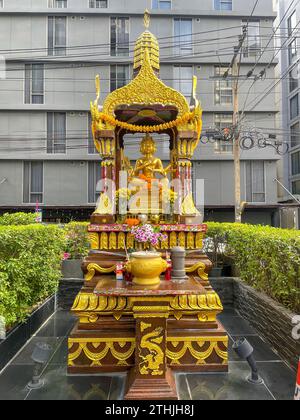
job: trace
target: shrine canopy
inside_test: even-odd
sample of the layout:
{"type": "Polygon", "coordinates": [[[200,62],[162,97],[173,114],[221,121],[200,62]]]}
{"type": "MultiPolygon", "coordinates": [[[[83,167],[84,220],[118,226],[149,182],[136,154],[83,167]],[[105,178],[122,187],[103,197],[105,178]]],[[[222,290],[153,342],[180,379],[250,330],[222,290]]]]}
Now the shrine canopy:
{"type": "Polygon", "coordinates": [[[133,79],[129,84],[110,93],[104,101],[103,106],[99,105],[100,93],[100,77],[96,76],[97,99],[91,104],[92,122],[92,129],[96,147],[102,157],[107,159],[107,143],[105,139],[114,138],[118,144],[111,144],[109,157],[113,158],[114,147],[118,145],[125,134],[134,133],[168,133],[173,144],[172,148],[177,148],[182,158],[191,158],[199,142],[202,128],[202,111],[200,103],[196,97],[197,81],[196,75],[193,79],[191,105],[181,93],[164,84],[159,77],[160,61],[158,40],[149,30],[150,16],[147,10],[144,18],[146,29],[137,40],[134,51],[133,79]],[[180,153],[180,142],[183,138],[187,142],[180,153]]]}

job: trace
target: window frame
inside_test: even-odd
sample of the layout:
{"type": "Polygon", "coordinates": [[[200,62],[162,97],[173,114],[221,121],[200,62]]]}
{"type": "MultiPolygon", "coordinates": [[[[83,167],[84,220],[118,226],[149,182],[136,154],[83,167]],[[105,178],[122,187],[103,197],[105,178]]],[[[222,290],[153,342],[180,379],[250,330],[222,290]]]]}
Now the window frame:
{"type": "Polygon", "coordinates": [[[25,63],[24,68],[24,104],[27,105],[44,105],[45,103],[45,67],[44,63],[25,63]],[[37,94],[33,95],[33,90],[32,86],[33,82],[33,77],[32,66],[34,66],[35,65],[39,65],[43,67],[43,93],[41,94],[37,94]],[[27,67],[30,66],[29,90],[30,101],[26,103],[26,91],[28,80],[26,76],[26,67],[27,67]],[[33,96],[41,96],[42,98],[42,102],[40,103],[34,103],[33,100],[33,96]]]}
{"type": "Polygon", "coordinates": [[[67,56],[68,34],[68,16],[53,15],[49,15],[48,18],[47,38],[48,42],[48,56],[53,57],[65,57],[67,56]],[[55,43],[56,25],[55,23],[57,18],[64,18],[66,23],[65,24],[65,45],[63,46],[56,46],[55,43]],[[50,49],[49,47],[50,42],[49,39],[49,29],[50,17],[52,20],[52,39],[53,43],[52,44],[50,49]],[[58,54],[57,52],[59,51],[63,51],[63,54],[58,54]]]}
{"type": "MultiPolygon", "coordinates": [[[[226,154],[228,155],[232,155],[233,153],[233,142],[229,143],[222,140],[217,140],[215,143],[214,149],[214,153],[216,153],[222,155],[226,154]]],[[[220,121],[216,121],[216,117],[219,116],[228,117],[228,121],[229,120],[230,117],[230,121],[227,123],[232,126],[233,124],[233,113],[215,113],[214,116],[214,126],[219,129],[218,130],[222,131],[223,130],[222,126],[221,128],[222,122],[220,117],[220,121]],[[219,126],[217,127],[218,124],[220,124],[220,128],[219,126]]]]}
{"type": "Polygon", "coordinates": [[[191,55],[191,57],[194,53],[193,36],[194,19],[192,18],[179,17],[181,16],[173,18],[173,35],[174,41],[177,37],[179,40],[178,45],[174,45],[173,49],[174,53],[174,55],[182,56],[183,57],[187,55],[191,55]],[[191,23],[191,34],[181,35],[176,35],[176,31],[175,29],[176,23],[178,20],[179,22],[186,21],[190,21],[191,23]],[[181,44],[185,45],[185,41],[181,43],[180,39],[183,37],[186,37],[190,35],[191,35],[191,47],[189,48],[182,48],[181,44]],[[189,51],[189,54],[185,54],[185,51],[189,51]]]}
{"type": "MultiPolygon", "coordinates": [[[[232,106],[233,104],[233,84],[231,80],[221,80],[221,78],[225,72],[229,68],[218,65],[214,67],[214,76],[216,76],[220,78],[220,80],[215,80],[214,87],[214,105],[219,106],[232,106]],[[231,101],[229,102],[222,102],[222,97],[227,97],[227,98],[231,97],[231,101]],[[227,95],[221,93],[225,91],[231,91],[231,95],[227,94],[227,95]],[[229,85],[231,84],[231,87],[227,86],[228,87],[223,87],[221,86],[225,83],[229,85]],[[222,69],[224,69],[224,73],[222,75],[222,69]],[[217,100],[217,95],[219,96],[219,100],[217,100]]],[[[231,70],[229,74],[231,75],[231,70]]]]}
{"type": "MultiPolygon", "coordinates": [[[[130,55],[130,42],[131,24],[131,20],[129,16],[110,16],[110,56],[113,57],[129,57],[130,55]],[[128,53],[124,54],[118,54],[118,34],[116,29],[116,39],[115,54],[112,53],[112,21],[114,18],[117,22],[120,19],[127,19],[128,21],[128,53]]],[[[116,27],[117,29],[117,24],[116,27]]]]}
{"type": "Polygon", "coordinates": [[[265,160],[247,160],[244,167],[245,169],[245,201],[249,203],[250,204],[255,204],[259,205],[266,204],[267,202],[267,189],[266,164],[265,160]],[[261,162],[263,163],[264,177],[263,181],[264,187],[264,192],[253,192],[253,172],[254,174],[253,167],[253,163],[255,162],[261,162]],[[247,166],[250,162],[251,164],[251,196],[251,201],[248,200],[247,193],[247,166]],[[253,199],[253,195],[255,194],[264,194],[264,201],[254,201],[253,199]]]}
{"type": "Polygon", "coordinates": [[[47,155],[67,155],[67,113],[65,112],[59,112],[54,111],[54,112],[51,111],[46,113],[47,135],[47,144],[46,151],[47,155]],[[64,115],[65,121],[64,120],[65,130],[65,140],[64,144],[63,143],[55,142],[55,115],[58,114],[64,115]],[[50,138],[49,134],[49,130],[48,126],[49,122],[48,118],[51,114],[52,116],[52,122],[51,133],[52,137],[50,138]],[[55,148],[62,145],[63,144],[65,148],[64,152],[57,152],[56,153],[55,148]],[[51,139],[51,150],[50,152],[48,146],[51,139]]]}
{"type": "Polygon", "coordinates": [[[194,65],[192,64],[175,64],[177,65],[173,65],[173,86],[175,90],[179,91],[184,95],[187,100],[191,100],[192,96],[193,81],[194,69],[194,65]],[[181,76],[181,70],[183,68],[187,68],[191,69],[191,73],[192,77],[191,76],[190,82],[191,86],[190,93],[187,95],[182,88],[182,84],[184,83],[188,83],[188,79],[183,79],[180,77],[179,78],[178,80],[175,80],[175,71],[176,67],[180,69],[180,75],[181,76]]]}
{"type": "Polygon", "coordinates": [[[92,0],[88,0],[88,8],[91,9],[95,9],[97,10],[100,9],[98,10],[103,9],[108,9],[109,7],[109,0],[92,0]],[[91,2],[94,1],[96,5],[96,2],[98,1],[106,1],[106,7],[91,7],[91,2]]]}
{"type": "Polygon", "coordinates": [[[88,161],[87,170],[87,203],[95,205],[97,202],[100,196],[101,192],[97,193],[97,185],[98,183],[101,179],[101,162],[97,160],[90,160],[92,161],[88,161]],[[100,172],[100,179],[99,179],[94,187],[94,195],[95,201],[90,201],[90,173],[91,165],[93,165],[93,169],[94,173],[93,173],[95,180],[97,176],[96,171],[96,165],[98,165],[100,172]]]}
{"type": "Polygon", "coordinates": [[[173,6],[173,1],[171,0],[153,0],[151,2],[151,9],[154,10],[172,10],[173,6]],[[170,7],[168,8],[161,8],[160,5],[162,3],[169,3],[170,5],[170,7]],[[155,1],[157,1],[158,7],[155,7],[153,6],[154,2],[155,1]]]}
{"type": "Polygon", "coordinates": [[[45,196],[45,162],[40,160],[28,160],[24,161],[23,161],[22,182],[22,204],[27,205],[31,205],[36,204],[36,199],[35,201],[31,201],[31,197],[33,194],[38,195],[42,195],[42,201],[39,201],[39,204],[44,204],[45,199],[44,194],[45,196]],[[36,163],[38,162],[42,164],[42,187],[43,191],[41,192],[32,192],[31,190],[32,168],[32,163],[36,163]],[[28,189],[28,201],[29,202],[25,201],[25,168],[26,164],[30,164],[29,170],[28,189]]]}
{"type": "Polygon", "coordinates": [[[112,92],[117,89],[125,86],[129,83],[130,79],[130,65],[128,64],[110,64],[110,78],[109,80],[110,92],[112,92]],[[128,74],[126,75],[127,77],[125,81],[125,84],[121,86],[118,86],[118,76],[117,78],[118,72],[118,67],[120,66],[125,67],[127,68],[127,72],[128,74]],[[112,77],[112,68],[115,67],[116,69],[115,73],[116,75],[115,81],[116,87],[115,89],[112,89],[113,78],[112,77]]]}

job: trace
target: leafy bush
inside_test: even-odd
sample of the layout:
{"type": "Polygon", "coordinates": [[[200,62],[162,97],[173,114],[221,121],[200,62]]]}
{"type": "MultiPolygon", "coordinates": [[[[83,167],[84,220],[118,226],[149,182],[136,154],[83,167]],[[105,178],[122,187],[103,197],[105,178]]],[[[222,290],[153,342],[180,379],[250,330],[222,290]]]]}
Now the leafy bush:
{"type": "Polygon", "coordinates": [[[279,302],[297,313],[300,311],[300,238],[299,231],[279,229],[269,227],[261,226],[220,223],[208,223],[208,237],[221,236],[226,237],[227,242],[225,253],[232,256],[235,264],[240,273],[241,279],[256,289],[265,293],[279,302]]]}
{"type": "Polygon", "coordinates": [[[65,226],[66,244],[66,248],[65,250],[68,255],[70,259],[77,259],[84,258],[88,254],[90,247],[87,228],[89,223],[72,222],[65,226]]]}
{"type": "Polygon", "coordinates": [[[0,227],[0,316],[4,317],[8,328],[18,322],[23,321],[34,306],[40,303],[56,291],[61,274],[60,270],[63,251],[65,247],[64,230],[56,226],[29,225],[31,226],[20,226],[0,227]]]}
{"type": "Polygon", "coordinates": [[[26,225],[35,224],[36,222],[36,217],[35,213],[24,213],[18,212],[20,213],[5,213],[4,215],[0,216],[0,226],[7,226],[26,225]]]}

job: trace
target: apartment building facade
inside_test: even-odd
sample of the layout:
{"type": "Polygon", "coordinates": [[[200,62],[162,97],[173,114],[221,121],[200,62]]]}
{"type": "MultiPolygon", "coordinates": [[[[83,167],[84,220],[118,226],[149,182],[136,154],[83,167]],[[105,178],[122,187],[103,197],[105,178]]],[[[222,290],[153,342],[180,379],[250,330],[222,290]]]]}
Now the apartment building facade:
{"type": "MultiPolygon", "coordinates": [[[[124,85],[131,78],[134,43],[143,30],[143,14],[147,7],[151,13],[151,32],[157,37],[160,44],[161,65],[160,76],[165,83],[181,91],[188,97],[192,94],[192,74],[198,75],[198,94],[203,106],[204,132],[211,128],[222,128],[232,124],[233,99],[232,78],[221,78],[230,63],[244,25],[248,27],[248,35],[243,46],[241,75],[245,75],[255,67],[254,75],[266,69],[265,77],[254,82],[253,78],[241,78],[239,103],[243,116],[243,134],[254,129],[267,132],[276,128],[276,109],[274,92],[258,100],[275,76],[276,60],[271,61],[274,53],[273,22],[276,17],[272,0],[260,1],[254,9],[255,0],[187,0],[183,3],[175,0],[0,0],[0,62],[7,72],[0,72],[0,211],[32,209],[38,203],[44,210],[44,219],[51,220],[86,219],[93,210],[97,198],[96,183],[100,176],[99,157],[94,149],[90,127],[89,105],[95,96],[94,80],[97,73],[101,78],[101,101],[111,91],[124,85]]],[[[194,162],[194,179],[204,179],[206,220],[222,220],[229,221],[234,219],[234,172],[232,144],[220,141],[200,143],[194,162]]],[[[273,148],[260,149],[241,150],[241,172],[242,198],[249,203],[244,216],[244,221],[276,224],[277,206],[277,187],[276,183],[278,155],[273,148]]],[[[158,139],[160,144],[158,153],[164,160],[168,160],[168,151],[162,139],[158,139]]],[[[138,157],[132,146],[132,139],[128,139],[128,153],[132,159],[138,157]]]]}
{"type": "MultiPolygon", "coordinates": [[[[284,159],[284,185],[296,198],[300,199],[300,102],[300,87],[299,78],[300,72],[299,61],[300,57],[299,48],[300,18],[300,6],[299,2],[288,0],[282,0],[279,2],[280,8],[279,18],[282,19],[281,48],[281,67],[282,89],[282,132],[285,139],[289,146],[289,152],[284,159]]],[[[292,202],[294,201],[291,196],[285,190],[284,195],[284,200],[292,202]]]]}

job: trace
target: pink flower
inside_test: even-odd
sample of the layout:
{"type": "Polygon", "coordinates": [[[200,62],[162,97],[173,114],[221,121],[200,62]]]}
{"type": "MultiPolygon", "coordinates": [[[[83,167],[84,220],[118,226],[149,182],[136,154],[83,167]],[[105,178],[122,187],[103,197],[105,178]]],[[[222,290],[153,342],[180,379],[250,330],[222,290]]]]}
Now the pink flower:
{"type": "Polygon", "coordinates": [[[65,252],[63,256],[63,259],[64,261],[70,259],[71,255],[70,253],[65,252]]]}

